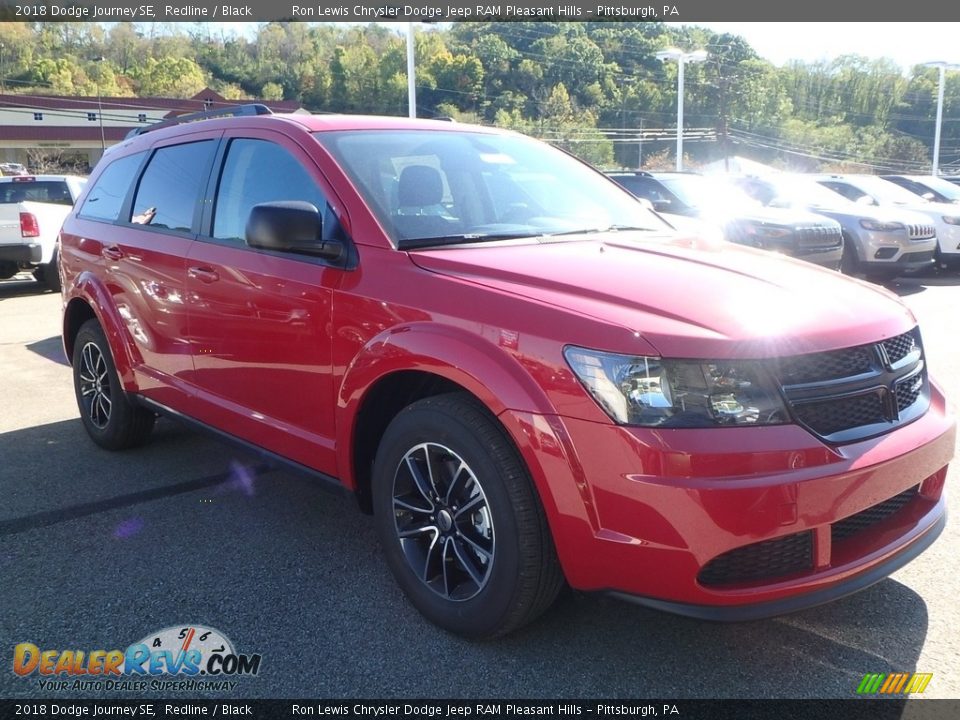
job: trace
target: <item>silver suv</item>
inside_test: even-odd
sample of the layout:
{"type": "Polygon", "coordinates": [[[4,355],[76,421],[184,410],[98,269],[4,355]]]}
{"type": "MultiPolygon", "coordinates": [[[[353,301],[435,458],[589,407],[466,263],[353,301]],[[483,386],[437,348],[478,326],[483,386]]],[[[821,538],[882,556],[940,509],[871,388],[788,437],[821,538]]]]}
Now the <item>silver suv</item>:
{"type": "Polygon", "coordinates": [[[857,203],[914,211],[924,216],[927,223],[932,223],[937,238],[936,257],[937,266],[944,268],[960,266],[960,206],[945,203],[929,202],[898,186],[877,176],[854,175],[825,175],[813,176],[821,185],[857,203]]]}
{"type": "Polygon", "coordinates": [[[937,247],[935,227],[926,215],[895,207],[879,207],[851,201],[815,182],[810,176],[782,174],[768,176],[762,179],[753,177],[739,179],[737,183],[756,199],[767,205],[777,207],[801,207],[837,221],[842,227],[844,239],[844,251],[841,267],[846,274],[861,274],[870,278],[882,279],[932,267],[937,247]]]}

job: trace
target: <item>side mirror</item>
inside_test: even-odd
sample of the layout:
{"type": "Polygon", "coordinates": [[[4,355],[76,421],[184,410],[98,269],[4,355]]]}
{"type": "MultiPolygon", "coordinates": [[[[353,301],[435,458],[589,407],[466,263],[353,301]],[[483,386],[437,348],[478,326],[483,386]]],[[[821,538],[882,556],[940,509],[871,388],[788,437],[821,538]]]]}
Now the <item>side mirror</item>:
{"type": "Polygon", "coordinates": [[[874,198],[868,195],[861,195],[855,202],[858,204],[868,206],[874,206],[879,205],[874,198]]]}
{"type": "Polygon", "coordinates": [[[319,210],[313,205],[303,201],[280,201],[255,205],[251,210],[246,227],[246,244],[251,247],[315,256],[334,261],[343,257],[344,245],[340,241],[322,239],[322,220],[319,210]]]}
{"type": "Polygon", "coordinates": [[[926,192],[921,195],[922,198],[928,201],[933,201],[937,198],[933,192],[926,192]]]}
{"type": "Polygon", "coordinates": [[[653,203],[649,199],[637,197],[636,199],[638,203],[642,205],[646,209],[652,211],[656,209],[653,203]]]}
{"type": "Polygon", "coordinates": [[[658,212],[664,212],[669,213],[671,209],[672,204],[670,200],[663,199],[652,202],[653,208],[658,212]]]}

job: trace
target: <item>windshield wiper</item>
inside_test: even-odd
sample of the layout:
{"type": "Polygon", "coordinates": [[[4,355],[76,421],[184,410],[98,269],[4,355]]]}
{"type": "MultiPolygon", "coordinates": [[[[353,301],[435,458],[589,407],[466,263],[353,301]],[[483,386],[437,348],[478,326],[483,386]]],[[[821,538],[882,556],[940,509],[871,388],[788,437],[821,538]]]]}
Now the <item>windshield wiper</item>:
{"type": "Polygon", "coordinates": [[[453,245],[464,243],[480,242],[498,240],[507,240],[543,237],[543,233],[533,232],[535,233],[527,232],[523,233],[469,233],[420,238],[411,238],[399,240],[398,248],[402,250],[427,248],[436,246],[453,245]]]}
{"type": "Polygon", "coordinates": [[[398,249],[404,250],[419,249],[477,242],[484,242],[491,241],[558,237],[585,234],[625,231],[651,231],[655,228],[621,225],[612,225],[602,228],[582,228],[574,230],[557,232],[548,231],[534,232],[486,233],[467,233],[421,238],[411,238],[399,240],[398,249]]]}

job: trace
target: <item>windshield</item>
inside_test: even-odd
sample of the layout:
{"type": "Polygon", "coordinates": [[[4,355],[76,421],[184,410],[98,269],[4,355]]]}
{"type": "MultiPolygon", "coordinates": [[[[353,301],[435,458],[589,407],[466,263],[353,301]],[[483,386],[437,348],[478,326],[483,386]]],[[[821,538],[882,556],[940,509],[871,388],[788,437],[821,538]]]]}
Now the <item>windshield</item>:
{"type": "Polygon", "coordinates": [[[873,176],[859,176],[849,181],[856,189],[871,196],[881,203],[889,203],[909,205],[916,205],[925,201],[918,196],[889,181],[873,176]]]}
{"type": "Polygon", "coordinates": [[[960,186],[938,177],[932,176],[912,176],[908,178],[919,184],[926,187],[950,201],[955,202],[960,202],[960,186]]]}
{"type": "Polygon", "coordinates": [[[662,183],[686,205],[699,209],[715,209],[727,211],[733,209],[756,208],[761,205],[739,188],[720,178],[691,175],[664,175],[655,176],[662,183]]]}
{"type": "Polygon", "coordinates": [[[331,153],[350,176],[398,247],[405,248],[509,238],[535,237],[600,230],[633,229],[666,230],[670,227],[625,191],[599,173],[554,148],[522,136],[490,134],[476,132],[378,131],[315,132],[315,136],[331,153]]]}
{"type": "Polygon", "coordinates": [[[843,208],[853,204],[851,201],[810,179],[796,176],[792,177],[779,177],[769,181],[776,193],[775,203],[828,208],[843,208]]]}

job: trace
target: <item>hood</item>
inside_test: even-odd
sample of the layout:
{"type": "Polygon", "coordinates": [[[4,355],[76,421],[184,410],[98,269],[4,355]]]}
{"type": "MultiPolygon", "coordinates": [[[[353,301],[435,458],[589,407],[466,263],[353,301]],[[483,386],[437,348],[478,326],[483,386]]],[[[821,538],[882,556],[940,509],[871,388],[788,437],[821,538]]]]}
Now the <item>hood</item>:
{"type": "Polygon", "coordinates": [[[839,217],[857,219],[867,219],[879,222],[898,222],[906,225],[929,224],[931,218],[926,214],[909,209],[904,206],[894,205],[875,206],[852,203],[847,203],[842,206],[823,207],[813,206],[811,210],[829,217],[839,217]]]}
{"type": "MultiPolygon", "coordinates": [[[[821,351],[874,342],[904,332],[916,324],[910,311],[886,290],[801,261],[726,243],[622,231],[584,240],[507,243],[415,251],[409,254],[414,263],[425,270],[543,303],[629,331],[622,337],[643,339],[664,356],[707,359],[756,358],[821,351]]],[[[518,329],[555,338],[563,329],[533,326],[518,329]]],[[[633,346],[598,348],[618,352],[640,352],[641,342],[633,346]]],[[[590,344],[590,338],[559,336],[563,343],[590,344]]],[[[530,313],[519,313],[510,322],[535,322],[530,313]]]]}
{"type": "Polygon", "coordinates": [[[902,204],[898,203],[882,205],[881,207],[887,209],[898,209],[922,214],[926,218],[946,216],[950,216],[955,217],[960,216],[960,207],[952,203],[930,202],[918,198],[917,203],[906,203],[902,204]]]}
{"type": "Polygon", "coordinates": [[[804,209],[796,208],[777,208],[764,206],[727,210],[726,212],[718,210],[706,212],[701,216],[707,219],[749,221],[782,227],[789,227],[834,226],[833,222],[826,218],[804,209]]]}

